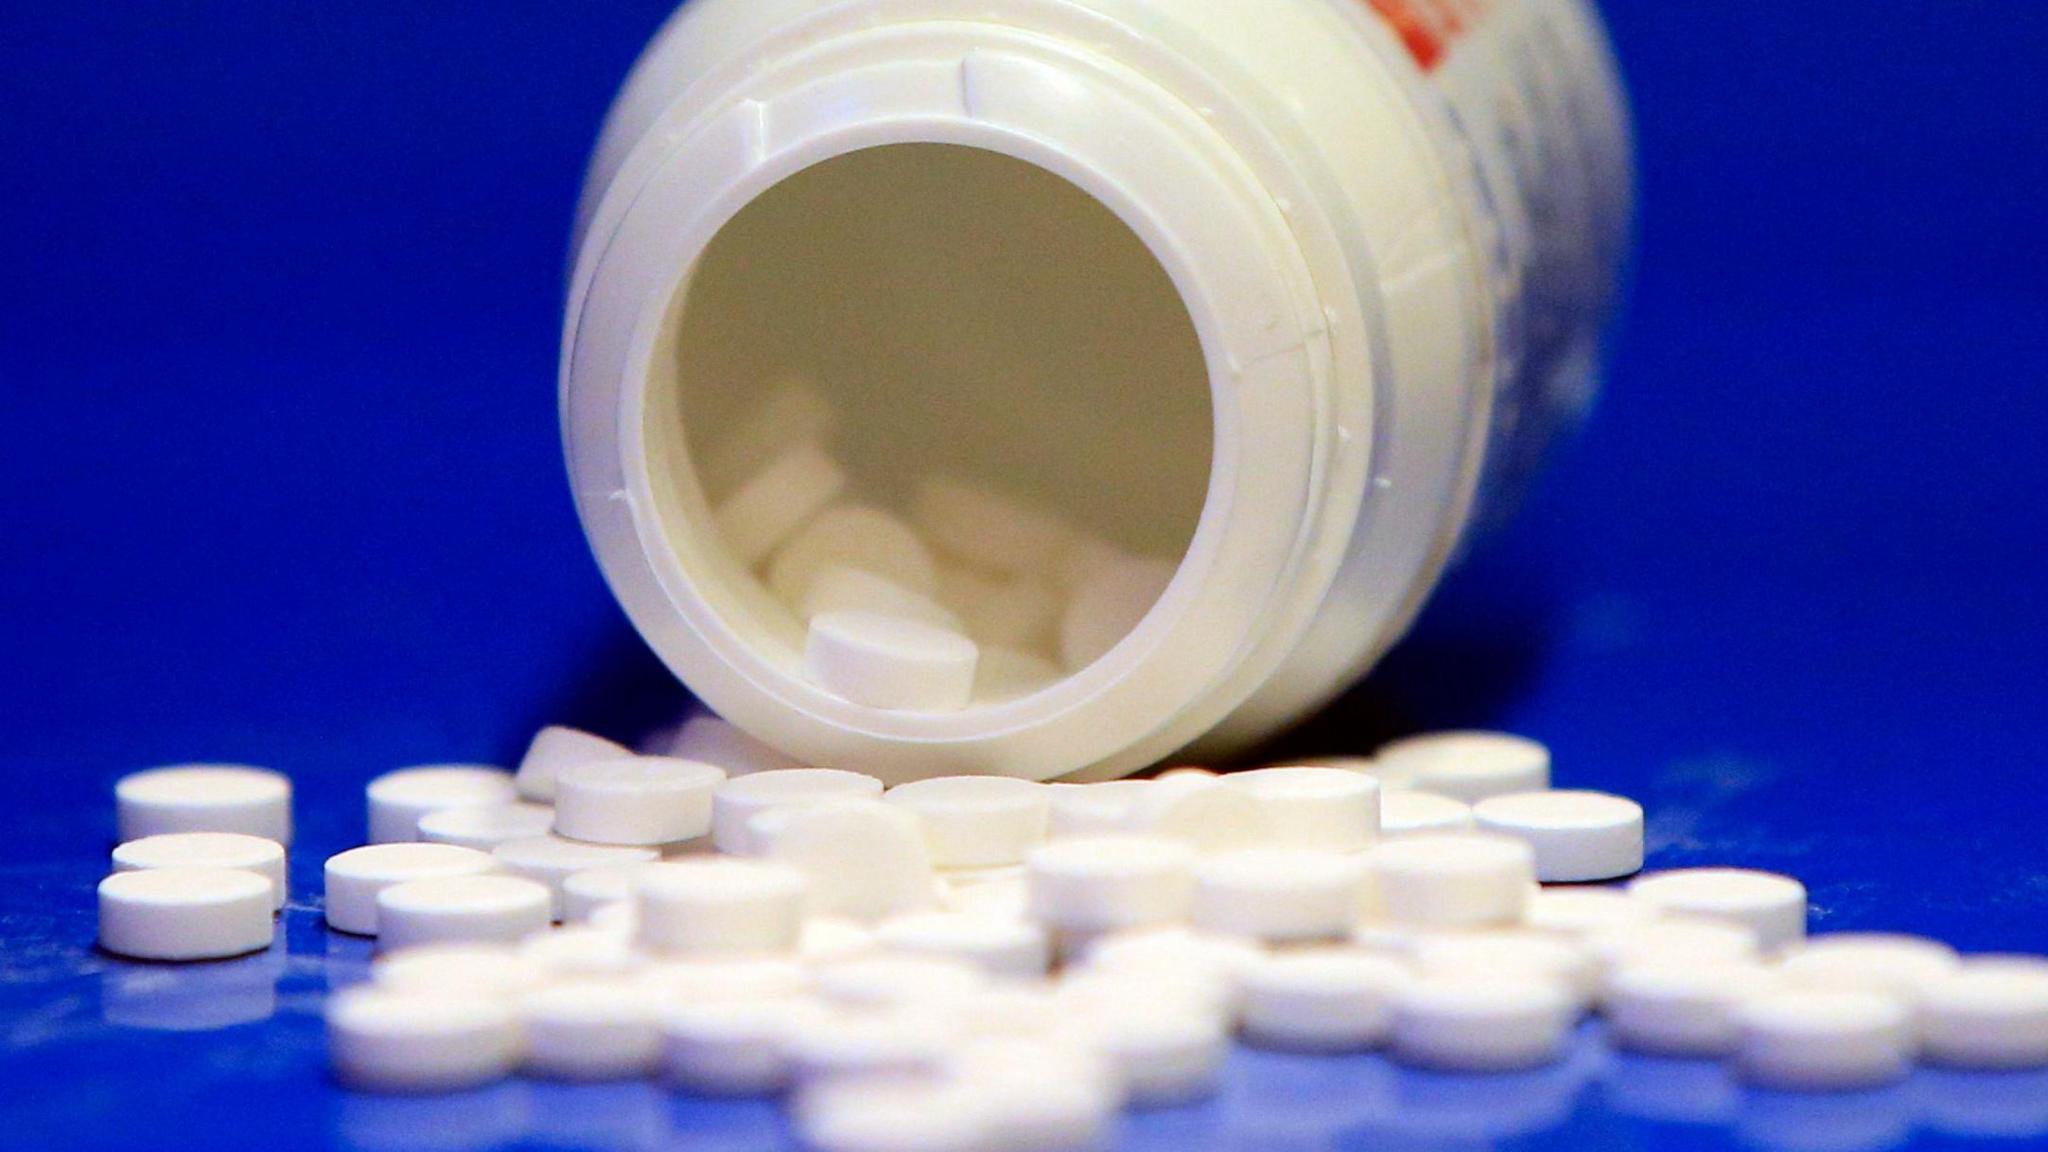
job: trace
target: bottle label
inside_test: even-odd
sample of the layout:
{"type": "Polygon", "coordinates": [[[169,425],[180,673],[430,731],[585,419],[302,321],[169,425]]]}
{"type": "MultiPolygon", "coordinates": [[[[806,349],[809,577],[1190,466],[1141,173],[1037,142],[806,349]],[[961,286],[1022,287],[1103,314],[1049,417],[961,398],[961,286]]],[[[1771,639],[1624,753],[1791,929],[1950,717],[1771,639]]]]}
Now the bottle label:
{"type": "Polygon", "coordinates": [[[1461,183],[1475,199],[1495,311],[1492,436],[1475,525],[1483,529],[1503,520],[1561,432],[1577,422],[1598,387],[1601,338],[1632,213],[1627,176],[1626,116],[1589,7],[1577,0],[1356,0],[1378,17],[1412,59],[1465,176],[1461,183]]]}

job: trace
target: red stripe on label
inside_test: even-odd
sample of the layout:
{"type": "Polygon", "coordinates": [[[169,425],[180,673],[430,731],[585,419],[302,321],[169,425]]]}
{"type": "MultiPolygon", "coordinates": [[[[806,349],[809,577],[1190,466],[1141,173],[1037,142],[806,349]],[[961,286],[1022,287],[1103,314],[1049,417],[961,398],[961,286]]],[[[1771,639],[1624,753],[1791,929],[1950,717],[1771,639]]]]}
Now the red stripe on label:
{"type": "Polygon", "coordinates": [[[1432,71],[1441,64],[1453,42],[1473,27],[1483,15],[1491,0],[1363,0],[1398,35],[1423,71],[1432,71]]]}

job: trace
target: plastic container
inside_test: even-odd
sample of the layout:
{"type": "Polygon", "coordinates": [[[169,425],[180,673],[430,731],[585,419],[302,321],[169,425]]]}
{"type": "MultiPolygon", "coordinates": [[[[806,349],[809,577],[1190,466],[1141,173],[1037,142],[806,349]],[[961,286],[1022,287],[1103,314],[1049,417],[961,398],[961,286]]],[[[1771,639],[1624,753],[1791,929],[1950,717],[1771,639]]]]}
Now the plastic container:
{"type": "Polygon", "coordinates": [[[562,361],[562,411],[573,486],[590,541],[617,596],[655,651],[713,710],[795,758],[898,780],[959,771],[1087,779],[1121,775],[1174,754],[1221,755],[1273,734],[1334,698],[1397,641],[1473,526],[1504,510],[1546,448],[1595,393],[1605,324],[1631,229],[1631,153],[1625,104],[1596,13],[1572,0],[698,0],[670,19],[637,65],[607,121],[580,211],[562,361]],[[932,714],[860,708],[821,690],[803,675],[804,626],[728,545],[713,516],[742,473],[828,421],[805,397],[829,402],[833,450],[868,499],[899,506],[922,477],[941,471],[1035,502],[1127,553],[1172,557],[1177,573],[1147,615],[1105,656],[1024,697],[932,714]]]}

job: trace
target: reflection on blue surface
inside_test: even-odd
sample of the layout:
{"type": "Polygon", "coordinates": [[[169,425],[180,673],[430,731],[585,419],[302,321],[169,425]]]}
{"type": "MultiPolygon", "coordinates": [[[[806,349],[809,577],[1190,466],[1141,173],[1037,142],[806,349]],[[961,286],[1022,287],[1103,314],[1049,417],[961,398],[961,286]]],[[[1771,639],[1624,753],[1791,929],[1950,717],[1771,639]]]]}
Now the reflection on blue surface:
{"type": "Polygon", "coordinates": [[[1393,1107],[1384,1121],[1386,1127],[1413,1140],[1454,1144],[1473,1142],[1491,1143],[1555,1130],[1568,1123],[1584,1090],[1595,1080],[1608,1054],[1589,1029],[1584,1029],[1564,1060],[1550,1068],[1495,1075],[1468,1075],[1402,1070],[1394,1075],[1393,1107]]]}
{"type": "MultiPolygon", "coordinates": [[[[1522,1073],[1479,1077],[1405,1069],[1377,1055],[1329,1057],[1244,1049],[1233,1052],[1219,1096],[1199,1105],[1131,1114],[1122,1122],[1119,1146],[1141,1152],[1255,1149],[1265,1152],[1463,1152],[1501,1147],[1579,1149],[1613,1143],[1791,1152],[1889,1152],[1923,1135],[2010,1142],[2048,1139],[2048,1071],[1987,1075],[1928,1069],[1883,1090],[1833,1095],[1769,1092],[1742,1086],[1724,1063],[1644,1057],[1613,1052],[1597,1022],[1584,1025],[1558,1065],[1522,1073]]],[[[327,1133],[317,1144],[366,1152],[467,1152],[524,1147],[593,1149],[608,1152],[777,1152],[794,1147],[781,1108],[772,1101],[697,1101],[646,1083],[584,1085],[521,1080],[449,1096],[385,1097],[339,1090],[326,1082],[316,1016],[327,989],[360,980],[372,951],[368,942],[325,932],[314,909],[303,909],[286,946],[231,962],[179,966],[104,961],[99,974],[101,1020],[114,1031],[96,1037],[97,1052],[132,1056],[141,1050],[123,1036],[225,1029],[205,1048],[217,1070],[164,1067],[162,1087],[193,1110],[211,1095],[247,1098],[272,1074],[293,1100],[326,1102],[326,1113],[301,1118],[327,1133]]],[[[71,1114],[70,1136],[91,1147],[103,1133],[71,1114]]],[[[37,1147],[75,1146],[60,1138],[37,1147]]]]}
{"type": "Polygon", "coordinates": [[[2048,1070],[2003,1073],[1964,1073],[1930,1068],[1917,1074],[1908,1084],[1918,1119],[1927,1130],[1950,1136],[2012,1140],[2048,1136],[2048,1070]]]}
{"type": "Polygon", "coordinates": [[[1902,1145],[1913,1133],[1914,1117],[1910,1090],[1903,1084],[1877,1090],[1834,1094],[1801,1094],[1757,1090],[1747,1094],[1736,1128],[1744,1143],[1775,1152],[1882,1152],[1902,1145]]]}
{"type": "Polygon", "coordinates": [[[174,1031],[206,1031],[270,1019],[277,1010],[277,988],[287,969],[285,946],[282,940],[263,952],[245,957],[208,963],[178,965],[113,962],[101,975],[101,1014],[105,1023],[121,1027],[174,1031]]]}
{"type": "Polygon", "coordinates": [[[1739,1112],[1742,1094],[1731,1067],[1723,1061],[1685,1060],[1618,1054],[1613,1060],[1602,1090],[1608,1106],[1621,1115],[1642,1120],[1691,1125],[1733,1124],[1739,1112]]]}
{"type": "Polygon", "coordinates": [[[1744,1147],[1771,1152],[1883,1152],[1906,1145],[1918,1134],[2023,1140],[2048,1139],[2048,1073],[1968,1074],[1930,1069],[1883,1090],[1832,1095],[1775,1092],[1744,1087],[1725,1063],[1641,1057],[1610,1051],[1597,1023],[1584,1027],[1566,1059],[1552,1068],[1501,1076],[1470,1076],[1402,1069],[1377,1056],[1331,1058],[1242,1050],[1234,1055],[1225,1088],[1216,1101],[1195,1107],[1134,1116],[1127,1124],[1127,1147],[1142,1149],[1216,1148],[1397,1150],[1439,1152],[1504,1146],[1573,1149],[1653,1131],[1663,1146],[1744,1147]]]}
{"type": "Polygon", "coordinates": [[[779,1108],[771,1101],[684,1101],[651,1084],[582,1085],[518,1082],[444,1097],[382,1097],[349,1092],[337,1092],[336,1130],[345,1146],[365,1152],[464,1152],[516,1145],[601,1149],[611,1152],[652,1152],[672,1148],[703,1152],[775,1152],[788,1146],[779,1108]]]}
{"type": "Polygon", "coordinates": [[[320,935],[322,953],[325,961],[322,966],[325,988],[332,991],[360,982],[368,977],[370,964],[375,954],[375,943],[373,939],[323,929],[320,935]]]}
{"type": "Polygon", "coordinates": [[[670,1109],[671,1095],[652,1083],[601,1084],[531,1083],[532,1118],[527,1137],[544,1145],[578,1148],[618,1149],[622,1152],[644,1152],[666,1145],[671,1129],[670,1109]]]}
{"type": "Polygon", "coordinates": [[[531,1127],[531,1092],[525,1083],[508,1083],[453,1095],[414,1097],[371,1096],[338,1091],[333,1129],[341,1145],[362,1152],[456,1152],[503,1147],[523,1138],[531,1127]]]}

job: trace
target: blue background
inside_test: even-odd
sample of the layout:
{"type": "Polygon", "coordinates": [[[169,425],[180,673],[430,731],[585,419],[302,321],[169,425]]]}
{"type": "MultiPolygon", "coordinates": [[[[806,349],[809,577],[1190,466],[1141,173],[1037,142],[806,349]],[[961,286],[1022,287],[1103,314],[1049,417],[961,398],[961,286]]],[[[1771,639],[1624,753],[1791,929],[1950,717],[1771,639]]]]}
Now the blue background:
{"type": "MultiPolygon", "coordinates": [[[[361,945],[329,940],[302,898],[273,954],[171,975],[94,954],[90,900],[111,829],[109,785],[124,770],[183,758],[244,759],[290,770],[301,786],[298,890],[315,894],[320,856],[360,838],[359,787],[368,774],[411,762],[511,758],[537,723],[562,719],[625,735],[679,700],[610,603],[580,540],[558,463],[553,378],[566,227],[585,151],[614,86],[666,3],[35,3],[0,4],[0,1017],[0,1145],[28,1149],[130,1145],[775,1147],[771,1109],[673,1102],[650,1088],[574,1090],[520,1084],[444,1102],[348,1098],[323,1084],[316,1012],[323,988],[361,970],[361,945]],[[216,1032],[165,1030],[263,1016],[216,1032]]],[[[1817,926],[1933,932],[1969,949],[2048,949],[2048,810],[2042,722],[2048,634],[2048,288],[2044,288],[2048,6],[2033,0],[1612,1],[1608,9],[1639,103],[1645,204],[1639,281],[1612,388],[1597,418],[1509,536],[1451,580],[1413,641],[1297,747],[1356,751],[1381,734],[1447,724],[1505,725],[1551,742],[1562,782],[1634,793],[1651,806],[1653,863],[1729,862],[1792,870],[1812,885],[1817,926]]],[[[1614,1058],[1591,1039],[1563,1069],[1487,1082],[1395,1072],[1377,1059],[1317,1062],[1244,1054],[1217,1105],[1138,1120],[1132,1147],[1890,1148],[2048,1137],[2048,1078],[1939,1076],[1840,1101],[1736,1091],[1712,1068],[1614,1058]]]]}

